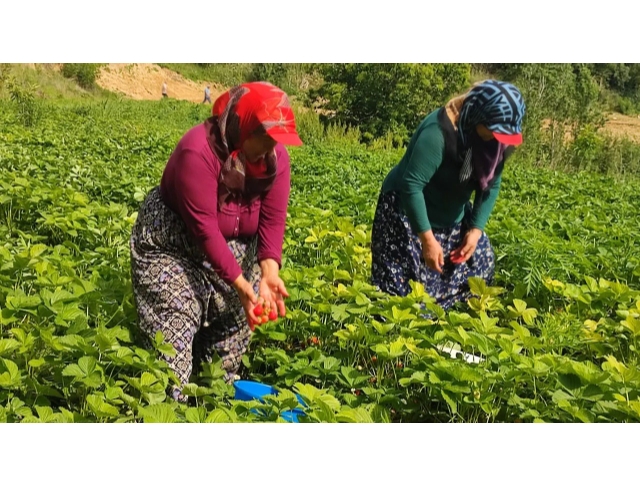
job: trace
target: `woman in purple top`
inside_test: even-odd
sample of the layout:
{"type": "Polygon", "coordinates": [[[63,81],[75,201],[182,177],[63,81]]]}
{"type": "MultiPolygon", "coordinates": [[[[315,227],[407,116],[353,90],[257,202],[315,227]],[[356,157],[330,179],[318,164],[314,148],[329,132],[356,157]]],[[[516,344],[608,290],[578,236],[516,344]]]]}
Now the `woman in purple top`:
{"type": "MultiPolygon", "coordinates": [[[[139,325],[145,339],[152,341],[159,330],[176,351],[175,357],[163,356],[183,387],[201,360],[211,360],[214,352],[221,356],[227,382],[234,381],[250,337],[249,323],[258,320],[253,311],[259,300],[285,316],[284,298],[288,296],[285,286],[279,275],[290,185],[290,160],[284,145],[302,145],[296,131],[294,116],[286,94],[271,84],[256,82],[237,86],[219,97],[214,104],[212,117],[185,133],[170,157],[159,186],[153,189],[144,201],[133,229],[130,244],[134,295],[140,321],[139,325]]],[[[171,393],[175,400],[186,401],[180,387],[173,387],[171,393]]]]}

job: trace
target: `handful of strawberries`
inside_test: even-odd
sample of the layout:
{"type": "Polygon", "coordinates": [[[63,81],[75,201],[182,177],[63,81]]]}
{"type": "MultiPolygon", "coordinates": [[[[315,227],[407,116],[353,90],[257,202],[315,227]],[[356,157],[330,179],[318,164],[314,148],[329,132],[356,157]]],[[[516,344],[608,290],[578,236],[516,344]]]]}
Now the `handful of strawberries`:
{"type": "Polygon", "coordinates": [[[256,326],[259,326],[270,321],[277,321],[278,315],[276,309],[271,309],[269,303],[264,303],[264,301],[261,297],[253,312],[257,319],[256,321],[249,319],[249,324],[251,331],[254,331],[256,326]]]}

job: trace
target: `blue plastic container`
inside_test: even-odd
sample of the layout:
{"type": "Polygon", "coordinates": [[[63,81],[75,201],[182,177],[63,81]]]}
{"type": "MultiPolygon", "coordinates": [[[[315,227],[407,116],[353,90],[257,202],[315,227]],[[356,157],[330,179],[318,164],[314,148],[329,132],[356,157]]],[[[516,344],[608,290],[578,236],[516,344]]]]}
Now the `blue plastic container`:
{"type": "MultiPolygon", "coordinates": [[[[253,381],[240,380],[234,382],[235,394],[233,399],[245,401],[257,400],[263,402],[263,397],[267,395],[278,395],[278,390],[269,385],[253,381]]],[[[286,421],[295,423],[299,422],[298,417],[305,414],[303,410],[296,407],[295,409],[281,413],[281,417],[286,421]]],[[[298,402],[303,406],[307,406],[306,405],[300,396],[296,395],[298,402]]]]}

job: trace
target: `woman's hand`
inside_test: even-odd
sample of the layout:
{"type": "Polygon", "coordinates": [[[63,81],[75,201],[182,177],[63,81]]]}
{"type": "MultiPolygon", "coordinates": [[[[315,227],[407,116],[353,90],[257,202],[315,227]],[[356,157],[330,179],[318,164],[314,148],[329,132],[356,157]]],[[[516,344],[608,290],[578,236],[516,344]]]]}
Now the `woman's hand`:
{"type": "Polygon", "coordinates": [[[286,313],[284,298],[290,297],[283,282],[279,275],[279,267],[276,261],[272,259],[266,259],[260,262],[262,270],[262,277],[260,282],[259,293],[265,304],[272,310],[277,310],[280,316],[284,317],[286,313]]]}
{"type": "Polygon", "coordinates": [[[478,243],[483,233],[479,228],[473,228],[466,233],[460,246],[449,254],[453,263],[458,264],[465,262],[474,254],[478,243]]]}
{"type": "Polygon", "coordinates": [[[258,320],[253,311],[258,301],[251,284],[241,275],[233,283],[234,288],[237,292],[249,323],[254,323],[258,320]]]}
{"type": "Polygon", "coordinates": [[[436,239],[431,230],[422,233],[419,235],[422,245],[423,257],[427,266],[431,269],[436,271],[442,274],[442,267],[444,264],[444,255],[443,250],[440,244],[436,239]]]}

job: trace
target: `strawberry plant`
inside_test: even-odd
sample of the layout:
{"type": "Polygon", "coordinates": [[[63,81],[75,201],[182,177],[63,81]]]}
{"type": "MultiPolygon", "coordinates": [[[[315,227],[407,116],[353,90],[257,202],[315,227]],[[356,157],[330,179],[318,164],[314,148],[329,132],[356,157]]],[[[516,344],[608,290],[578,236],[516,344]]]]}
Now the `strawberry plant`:
{"type": "Polygon", "coordinates": [[[230,422],[283,421],[281,414],[295,406],[298,393],[307,405],[300,422],[480,421],[615,422],[640,420],[640,372],[637,365],[640,336],[640,254],[638,250],[640,210],[628,195],[635,194],[638,182],[610,179],[585,173],[571,175],[521,166],[516,159],[506,168],[501,193],[487,228],[497,259],[496,282],[470,281],[473,298],[445,313],[417,283],[407,297],[385,296],[369,284],[371,223],[382,179],[402,155],[401,151],[369,150],[357,145],[329,143],[292,149],[292,188],[281,275],[289,291],[285,318],[262,306],[243,365],[243,378],[273,384],[281,393],[262,402],[236,401],[218,359],[203,365],[184,390],[190,404],[177,404],[166,393],[178,381],[158,356],[174,353],[160,333],[148,344],[138,335],[130,276],[128,239],[140,202],[158,182],[167,159],[183,132],[208,115],[205,108],[178,102],[109,102],[57,103],[47,108],[36,132],[16,123],[9,104],[0,100],[0,288],[0,422],[230,422]]]}

